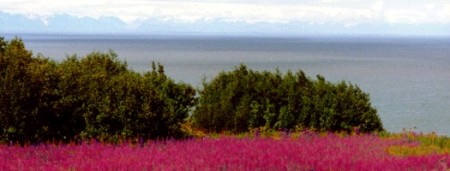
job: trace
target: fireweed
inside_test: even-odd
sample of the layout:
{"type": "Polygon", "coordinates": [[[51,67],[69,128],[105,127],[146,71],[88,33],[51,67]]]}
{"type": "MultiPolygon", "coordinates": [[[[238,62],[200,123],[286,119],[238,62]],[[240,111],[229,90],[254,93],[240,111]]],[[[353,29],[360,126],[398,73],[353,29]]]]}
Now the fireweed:
{"type": "Polygon", "coordinates": [[[450,157],[449,153],[441,154],[402,156],[390,154],[388,148],[394,146],[416,146],[417,142],[407,141],[400,139],[391,139],[383,138],[373,135],[359,135],[345,136],[334,134],[321,135],[313,133],[302,133],[297,136],[283,136],[276,139],[272,138],[252,137],[241,138],[229,136],[224,136],[217,138],[202,138],[180,141],[171,140],[165,141],[153,141],[137,143],[106,144],[93,141],[80,144],[71,144],[61,145],[45,144],[25,147],[0,145],[0,170],[447,170],[450,165],[450,157]]]}

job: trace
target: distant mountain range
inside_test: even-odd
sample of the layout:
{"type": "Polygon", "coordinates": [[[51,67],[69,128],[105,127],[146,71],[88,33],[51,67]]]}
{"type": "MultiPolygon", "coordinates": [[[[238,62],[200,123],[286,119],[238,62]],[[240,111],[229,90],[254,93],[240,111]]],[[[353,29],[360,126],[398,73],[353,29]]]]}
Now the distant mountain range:
{"type": "Polygon", "coordinates": [[[58,14],[46,18],[36,17],[31,17],[19,14],[11,14],[0,11],[0,32],[5,33],[86,33],[95,34],[99,33],[112,34],[116,33],[137,34],[195,34],[236,35],[331,35],[411,35],[450,35],[450,24],[444,25],[435,24],[419,25],[409,25],[405,24],[401,25],[364,23],[357,24],[325,23],[318,24],[309,22],[273,23],[267,23],[261,22],[257,23],[231,22],[220,18],[212,20],[189,23],[166,20],[151,19],[136,21],[132,26],[115,17],[102,17],[98,18],[86,17],[78,17],[65,14],[58,14]]]}

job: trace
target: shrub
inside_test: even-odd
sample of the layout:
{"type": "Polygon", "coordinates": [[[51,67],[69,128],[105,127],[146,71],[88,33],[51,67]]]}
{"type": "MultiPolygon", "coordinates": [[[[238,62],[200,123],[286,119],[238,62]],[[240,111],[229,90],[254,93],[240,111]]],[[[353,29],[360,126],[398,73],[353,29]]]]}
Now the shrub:
{"type": "Polygon", "coordinates": [[[289,70],[285,75],[279,72],[255,71],[248,69],[245,65],[241,65],[234,70],[229,72],[222,72],[209,82],[204,82],[200,93],[199,103],[192,117],[197,127],[213,132],[230,131],[238,133],[248,131],[249,129],[263,127],[271,129],[277,129],[292,130],[296,128],[309,129],[324,131],[351,131],[356,128],[364,132],[384,130],[375,109],[371,106],[368,94],[363,92],[355,85],[344,82],[333,84],[327,81],[321,76],[317,76],[317,80],[309,79],[301,70],[294,74],[289,70]]]}
{"type": "Polygon", "coordinates": [[[28,142],[39,142],[51,140],[62,141],[68,141],[81,138],[95,138],[110,141],[116,141],[120,138],[128,139],[141,138],[146,139],[151,138],[182,137],[181,124],[187,118],[190,111],[196,102],[196,91],[192,86],[182,83],[176,83],[165,75],[163,65],[153,63],[152,70],[141,74],[128,70],[126,63],[117,59],[117,55],[111,51],[107,53],[93,52],[80,60],[76,55],[69,57],[61,63],[57,63],[41,56],[34,57],[30,51],[26,50],[22,41],[17,38],[8,42],[0,38],[0,133],[1,141],[28,142]]]}
{"type": "Polygon", "coordinates": [[[34,141],[47,136],[48,124],[52,121],[47,120],[52,113],[53,106],[58,97],[57,94],[56,85],[58,78],[56,70],[56,64],[42,57],[32,57],[32,53],[26,50],[21,40],[16,38],[9,42],[7,42],[1,39],[0,60],[0,101],[1,139],[5,141],[22,141],[29,140],[34,141]]]}
{"type": "Polygon", "coordinates": [[[319,75],[316,80],[309,79],[300,69],[297,73],[288,72],[284,74],[280,72],[254,71],[242,65],[229,72],[222,72],[210,82],[204,82],[198,98],[194,87],[183,83],[176,83],[165,74],[163,65],[153,63],[151,72],[137,73],[128,69],[127,64],[119,60],[114,52],[94,52],[82,58],[74,55],[59,63],[50,60],[39,55],[33,56],[32,52],[27,50],[21,39],[16,38],[8,42],[0,37],[0,142],[39,142],[51,140],[62,141],[69,141],[82,138],[94,138],[106,141],[117,141],[121,139],[149,139],[173,137],[183,137],[181,126],[195,106],[195,110],[191,117],[194,126],[213,132],[225,131],[244,132],[254,128],[281,129],[287,130],[300,129],[311,129],[323,131],[350,131],[356,128],[364,132],[384,130],[375,109],[371,106],[368,94],[360,90],[358,86],[343,81],[336,84],[332,84],[319,75]]]}

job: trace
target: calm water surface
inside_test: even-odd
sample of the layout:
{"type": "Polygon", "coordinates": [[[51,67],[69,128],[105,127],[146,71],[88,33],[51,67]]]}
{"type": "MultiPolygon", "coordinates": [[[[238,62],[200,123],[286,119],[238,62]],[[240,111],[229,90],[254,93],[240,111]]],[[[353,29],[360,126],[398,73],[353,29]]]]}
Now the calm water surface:
{"type": "Polygon", "coordinates": [[[149,71],[151,61],[161,62],[165,67],[167,74],[175,80],[189,83],[195,86],[200,86],[202,78],[210,78],[223,70],[231,70],[242,62],[255,70],[274,70],[278,68],[282,71],[302,69],[307,75],[314,77],[319,73],[332,82],[344,80],[357,84],[364,91],[370,94],[373,106],[376,107],[385,127],[389,131],[400,132],[404,128],[408,129],[413,128],[421,132],[429,132],[434,131],[440,134],[450,135],[450,38],[377,38],[315,37],[281,38],[235,37],[204,37],[186,36],[182,37],[160,36],[136,36],[48,35],[18,35],[24,40],[26,47],[36,53],[40,53],[58,61],[64,60],[67,55],[77,54],[82,56],[94,51],[105,51],[112,49],[123,59],[127,61],[129,67],[137,71],[149,71]]]}

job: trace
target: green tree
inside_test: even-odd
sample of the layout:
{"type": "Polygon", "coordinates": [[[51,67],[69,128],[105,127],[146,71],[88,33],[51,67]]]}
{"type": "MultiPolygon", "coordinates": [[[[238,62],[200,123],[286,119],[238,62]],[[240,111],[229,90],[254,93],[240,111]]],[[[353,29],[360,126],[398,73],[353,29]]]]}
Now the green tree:
{"type": "Polygon", "coordinates": [[[58,78],[55,71],[56,65],[48,60],[40,56],[33,58],[31,51],[26,50],[24,45],[21,39],[16,38],[8,42],[1,40],[0,66],[0,119],[2,122],[2,139],[8,141],[23,141],[26,139],[32,141],[40,141],[46,138],[45,134],[49,131],[49,124],[47,120],[39,118],[47,118],[52,115],[51,110],[52,106],[57,98],[57,93],[53,90],[58,78]]]}
{"type": "Polygon", "coordinates": [[[106,53],[96,52],[91,53],[80,59],[75,54],[60,63],[55,62],[39,55],[35,57],[25,47],[21,39],[16,38],[8,42],[0,37],[0,141],[29,142],[41,142],[50,140],[63,141],[70,141],[82,138],[95,138],[106,141],[116,141],[120,138],[128,139],[145,138],[165,138],[169,137],[180,138],[184,136],[179,125],[184,122],[197,102],[196,91],[192,86],[182,83],[177,83],[165,75],[163,65],[153,63],[151,71],[144,73],[137,73],[128,69],[126,63],[119,60],[116,54],[111,51],[106,53]]]}
{"type": "Polygon", "coordinates": [[[200,96],[199,103],[192,117],[195,126],[213,132],[225,131],[244,132],[254,128],[264,127],[270,129],[292,129],[297,128],[312,129],[322,131],[350,131],[356,127],[366,132],[383,130],[382,126],[375,109],[371,107],[368,95],[360,90],[357,86],[348,85],[344,82],[337,84],[332,84],[319,75],[316,80],[308,79],[301,70],[294,74],[290,71],[284,74],[277,70],[273,72],[264,71],[262,72],[254,71],[241,64],[236,70],[221,73],[210,81],[203,83],[203,89],[199,91],[200,96]]]}

